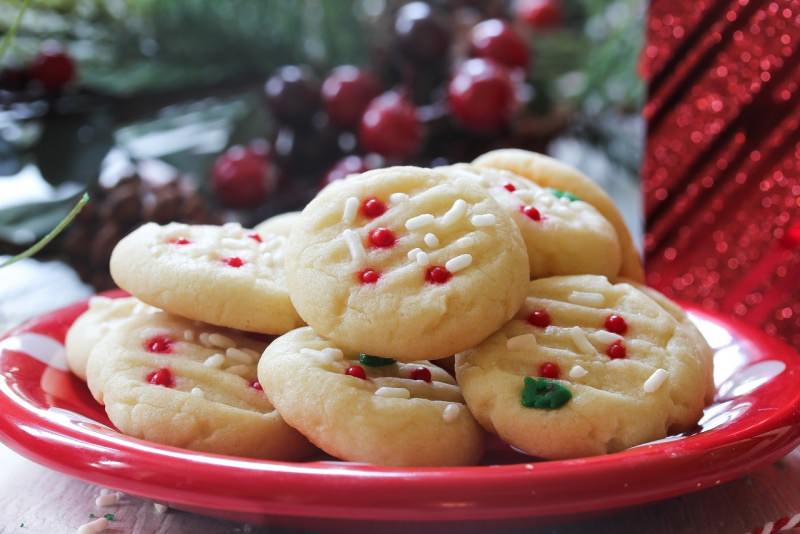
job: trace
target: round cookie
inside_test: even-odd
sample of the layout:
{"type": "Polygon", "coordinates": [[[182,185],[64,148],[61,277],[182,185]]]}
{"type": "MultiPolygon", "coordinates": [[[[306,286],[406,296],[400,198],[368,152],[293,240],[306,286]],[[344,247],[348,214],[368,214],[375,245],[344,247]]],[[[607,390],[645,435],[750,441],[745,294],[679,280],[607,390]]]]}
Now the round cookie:
{"type": "Polygon", "coordinates": [[[507,210],[517,224],[527,247],[531,278],[576,274],[596,274],[614,277],[619,273],[622,261],[620,245],[614,227],[589,203],[556,196],[551,190],[540,187],[533,182],[506,171],[485,167],[458,164],[440,169],[454,176],[472,176],[477,182],[488,190],[496,201],[507,210]]]}
{"type": "Polygon", "coordinates": [[[692,428],[701,417],[707,392],[710,361],[705,357],[706,343],[700,344],[691,324],[680,321],[640,289],[626,283],[612,284],[603,276],[583,275],[532,280],[526,302],[516,317],[478,347],[456,355],[456,374],[469,408],[483,427],[531,455],[552,459],[579,457],[613,452],[692,428]]]}
{"type": "Polygon", "coordinates": [[[320,448],[335,457],[343,460],[393,466],[440,466],[473,465],[482,457],[485,435],[465,406],[455,380],[445,371],[427,361],[401,363],[341,349],[336,344],[319,336],[308,326],[293,331],[278,338],[265,350],[258,367],[258,377],[272,402],[287,422],[320,448]]]}
{"type": "Polygon", "coordinates": [[[271,235],[276,235],[288,237],[292,228],[297,222],[300,215],[300,211],[294,211],[276,215],[267,219],[256,226],[255,229],[263,238],[271,235]]]}
{"type": "Polygon", "coordinates": [[[216,325],[260,333],[281,334],[303,324],[291,303],[286,286],[283,261],[286,238],[278,235],[267,237],[234,223],[218,226],[189,225],[174,223],[163,226],[148,222],[121,240],[114,249],[110,262],[111,275],[118,285],[142,301],[174,314],[216,325]]]}
{"type": "Polygon", "coordinates": [[[65,341],[65,349],[67,364],[71,371],[82,380],[86,381],[86,366],[90,353],[104,335],[115,328],[119,322],[127,319],[132,316],[144,315],[157,312],[156,308],[151,307],[132,297],[111,299],[103,296],[94,296],[89,301],[88,309],[78,317],[68,330],[65,341]]]}
{"type": "Polygon", "coordinates": [[[258,358],[267,343],[245,334],[198,323],[159,311],[118,321],[112,330],[100,340],[91,353],[87,367],[87,383],[95,399],[104,405],[110,420],[124,434],[154,442],[198,451],[275,460],[294,460],[307,457],[314,449],[301,435],[287,425],[270,403],[256,379],[258,358]]]}
{"type": "Polygon", "coordinates": [[[286,254],[287,278],[292,301],[303,319],[319,334],[334,340],[343,348],[407,361],[442,358],[479,343],[513,316],[524,298],[529,274],[527,252],[518,228],[506,211],[482,188],[466,178],[449,178],[445,172],[413,167],[394,167],[370,171],[338,182],[322,190],[303,211],[290,236],[286,254]]]}
{"type": "Polygon", "coordinates": [[[484,154],[473,161],[472,165],[506,170],[530,180],[543,187],[555,189],[563,196],[563,192],[567,192],[592,205],[610,222],[615,229],[621,246],[622,260],[620,275],[639,282],[644,282],[644,273],[640,258],[623,218],[613,201],[595,182],[574,168],[550,157],[533,152],[519,149],[499,149],[484,154]]]}

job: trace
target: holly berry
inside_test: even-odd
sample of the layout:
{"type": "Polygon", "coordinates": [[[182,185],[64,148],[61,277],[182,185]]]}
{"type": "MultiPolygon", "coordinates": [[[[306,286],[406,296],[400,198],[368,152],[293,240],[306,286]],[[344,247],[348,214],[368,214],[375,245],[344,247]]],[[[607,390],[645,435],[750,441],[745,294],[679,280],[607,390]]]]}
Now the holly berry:
{"type": "Polygon", "coordinates": [[[174,377],[170,369],[165,367],[149,373],[146,377],[146,381],[151,384],[166,387],[173,387],[175,384],[174,377]]]}
{"type": "Polygon", "coordinates": [[[395,37],[400,50],[409,58],[420,63],[433,63],[440,62],[446,57],[450,42],[450,33],[447,25],[441,16],[430,7],[429,3],[417,1],[406,4],[399,9],[396,15],[394,27],[395,37]]]}
{"type": "Polygon", "coordinates": [[[447,282],[452,278],[452,274],[446,267],[440,266],[431,266],[426,270],[425,279],[427,282],[437,284],[443,284],[447,282]]]}
{"type": "Polygon", "coordinates": [[[390,158],[405,158],[415,153],[420,146],[422,134],[422,128],[417,116],[417,111],[414,105],[403,96],[396,92],[390,91],[372,100],[366,110],[361,120],[359,131],[359,139],[363,147],[369,151],[373,151],[390,158]]]}
{"type": "Polygon", "coordinates": [[[373,269],[369,268],[362,271],[358,274],[359,280],[364,284],[373,284],[377,282],[380,277],[380,273],[373,269]]]}
{"type": "Polygon", "coordinates": [[[626,358],[627,354],[626,348],[620,339],[610,344],[606,351],[607,356],[612,359],[622,359],[626,358]]]}
{"type": "Polygon", "coordinates": [[[320,103],[319,83],[307,66],[288,65],[281,68],[265,82],[264,91],[267,102],[272,112],[279,121],[294,124],[307,122],[318,108],[320,103]]]}
{"type": "Polygon", "coordinates": [[[525,42],[509,23],[498,19],[489,19],[474,26],[470,35],[470,42],[473,55],[495,61],[510,68],[527,68],[529,61],[529,53],[525,42]]]}
{"type": "Polygon", "coordinates": [[[366,380],[366,373],[363,367],[359,365],[352,365],[346,369],[345,374],[351,376],[364,380],[366,380]]]}
{"type": "Polygon", "coordinates": [[[323,187],[337,180],[343,179],[352,174],[357,174],[365,172],[371,168],[368,164],[366,159],[355,155],[349,155],[335,163],[328,171],[322,181],[323,187]]]}
{"type": "Polygon", "coordinates": [[[145,343],[145,347],[148,352],[164,354],[171,353],[174,341],[167,336],[161,335],[157,335],[148,339],[145,343]]]}
{"type": "Polygon", "coordinates": [[[366,197],[361,205],[361,211],[363,215],[369,218],[375,218],[386,212],[387,208],[386,203],[375,197],[366,197]]]}
{"type": "Polygon", "coordinates": [[[531,27],[537,30],[549,30],[559,25],[562,20],[562,11],[558,0],[517,0],[515,7],[515,12],[517,17],[525,22],[531,27]]]}
{"type": "Polygon", "coordinates": [[[227,206],[237,208],[252,208],[262,203],[266,198],[277,186],[277,175],[274,168],[265,155],[258,150],[250,147],[234,146],[218,157],[213,165],[211,186],[214,193],[221,203],[227,206]]]}
{"type": "Polygon", "coordinates": [[[607,331],[615,333],[621,335],[625,335],[628,329],[627,323],[623,317],[619,315],[615,314],[611,314],[606,318],[605,323],[605,328],[607,331]]]}
{"type": "Polygon", "coordinates": [[[322,84],[322,97],[326,111],[333,124],[342,128],[350,129],[357,127],[363,113],[370,101],[380,93],[380,86],[376,78],[370,73],[353,66],[346,65],[335,68],[322,84]]]}
{"type": "Polygon", "coordinates": [[[41,47],[38,54],[30,65],[29,72],[31,79],[39,83],[47,92],[56,92],[61,90],[70,82],[74,79],[76,71],[75,64],[73,60],[59,43],[51,41],[46,41],[41,47]]]}
{"type": "Polygon", "coordinates": [[[276,162],[280,168],[290,174],[297,175],[315,175],[333,163],[341,154],[338,142],[339,133],[332,126],[324,113],[319,113],[312,119],[311,124],[298,126],[283,126],[278,129],[273,144],[276,162]]]}
{"type": "Polygon", "coordinates": [[[541,221],[541,214],[538,209],[532,206],[526,206],[522,205],[520,208],[520,212],[522,213],[532,220],[537,221],[541,221]]]}
{"type": "Polygon", "coordinates": [[[539,372],[539,376],[546,378],[554,379],[558,379],[560,376],[560,368],[557,364],[550,362],[546,362],[540,365],[539,372]]]}
{"type": "Polygon", "coordinates": [[[424,381],[428,383],[432,383],[432,376],[431,372],[428,368],[424,367],[417,367],[410,372],[410,379],[424,381]]]}
{"type": "Polygon", "coordinates": [[[528,316],[527,321],[532,325],[541,328],[545,328],[551,324],[551,318],[548,312],[543,309],[532,311],[528,316]]]}
{"type": "Polygon", "coordinates": [[[515,89],[509,73],[505,68],[490,60],[475,58],[462,63],[448,85],[448,100],[451,110],[457,119],[466,127],[478,131],[493,131],[506,124],[510,119],[516,105],[515,89]]]}
{"type": "Polygon", "coordinates": [[[378,227],[371,230],[368,234],[368,241],[372,246],[380,248],[388,248],[393,246],[396,241],[396,237],[393,231],[384,227],[378,227]]]}

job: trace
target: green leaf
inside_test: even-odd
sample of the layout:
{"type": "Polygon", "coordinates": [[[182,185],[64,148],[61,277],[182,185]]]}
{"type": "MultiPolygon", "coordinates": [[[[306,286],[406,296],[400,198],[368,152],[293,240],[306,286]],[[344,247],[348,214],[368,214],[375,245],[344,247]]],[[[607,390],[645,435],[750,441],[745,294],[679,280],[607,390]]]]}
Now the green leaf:
{"type": "Polygon", "coordinates": [[[8,30],[0,43],[0,60],[3,58],[14,40],[22,21],[22,19],[28,7],[30,0],[23,0],[16,17],[9,30],[8,30]]]}

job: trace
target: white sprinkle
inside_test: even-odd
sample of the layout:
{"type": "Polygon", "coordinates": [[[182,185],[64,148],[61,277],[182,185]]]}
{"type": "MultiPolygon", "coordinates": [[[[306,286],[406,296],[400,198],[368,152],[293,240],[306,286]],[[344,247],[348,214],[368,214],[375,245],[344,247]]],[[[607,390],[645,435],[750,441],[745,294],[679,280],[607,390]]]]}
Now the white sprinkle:
{"type": "Polygon", "coordinates": [[[235,341],[229,337],[218,333],[212,333],[208,336],[208,340],[211,345],[219,348],[223,348],[227,349],[236,345],[235,341]]]}
{"type": "Polygon", "coordinates": [[[462,199],[457,199],[452,206],[442,217],[441,221],[444,225],[448,226],[452,224],[462,217],[466,212],[468,207],[466,202],[462,199]]]}
{"type": "Polygon", "coordinates": [[[460,406],[455,403],[448,403],[444,409],[442,415],[444,421],[448,423],[453,422],[458,416],[460,412],[460,406]]]}
{"type": "Polygon", "coordinates": [[[426,266],[430,264],[430,260],[428,255],[425,251],[421,251],[417,253],[416,258],[416,263],[421,266],[426,266]]]}
{"type": "Polygon", "coordinates": [[[580,365],[575,365],[570,369],[569,373],[569,377],[574,379],[578,379],[583,377],[587,375],[588,371],[580,365]]]}
{"type": "Polygon", "coordinates": [[[253,359],[251,355],[244,351],[236,348],[232,347],[226,350],[225,355],[226,357],[239,363],[249,364],[253,364],[253,359]]]}
{"type": "Polygon", "coordinates": [[[249,243],[240,239],[233,238],[227,237],[223,237],[220,241],[221,245],[226,248],[240,249],[245,244],[249,245],[257,243],[253,240],[249,240],[248,239],[249,243]]]}
{"type": "Polygon", "coordinates": [[[220,368],[225,363],[225,359],[222,354],[216,353],[206,359],[203,363],[204,366],[212,368],[220,368]]]}
{"type": "Polygon", "coordinates": [[[358,200],[356,197],[352,196],[346,200],[342,218],[343,222],[347,224],[351,224],[355,219],[357,214],[358,206],[358,200]]]}
{"type": "Polygon", "coordinates": [[[327,358],[331,360],[340,360],[344,358],[344,354],[340,349],[328,347],[321,351],[323,355],[327,358]]]}
{"type": "Polygon", "coordinates": [[[193,341],[194,339],[194,331],[186,329],[183,333],[183,337],[185,341],[193,341]]]}
{"type": "Polygon", "coordinates": [[[230,222],[229,223],[225,223],[222,227],[223,231],[230,231],[241,230],[242,228],[241,223],[230,222]]]}
{"type": "Polygon", "coordinates": [[[460,247],[467,248],[471,247],[475,245],[475,243],[474,239],[470,236],[464,236],[455,241],[455,245],[460,247]]]}
{"type": "Polygon", "coordinates": [[[596,341],[601,344],[611,344],[623,338],[617,334],[604,330],[598,330],[588,335],[590,338],[596,341]]]}
{"type": "Polygon", "coordinates": [[[232,366],[226,369],[226,373],[227,372],[238,375],[244,377],[250,374],[252,366],[248,365],[240,364],[238,365],[232,366]]]}
{"type": "Polygon", "coordinates": [[[651,374],[651,375],[645,382],[643,386],[643,390],[647,393],[652,393],[657,391],[665,382],[669,374],[666,370],[662,369],[658,369],[651,374]]]}
{"type": "Polygon", "coordinates": [[[596,351],[594,347],[590,342],[581,328],[576,326],[568,329],[569,334],[572,340],[578,349],[582,352],[586,354],[594,354],[596,351]]]}
{"type": "Polygon", "coordinates": [[[408,200],[409,198],[410,197],[406,194],[401,192],[394,192],[396,193],[392,193],[389,197],[391,203],[394,204],[398,204],[408,200]]]}
{"type": "Polygon", "coordinates": [[[77,534],[95,534],[99,533],[108,528],[109,524],[108,519],[104,518],[97,518],[97,519],[82,525],[77,529],[77,534]]]}
{"type": "Polygon", "coordinates": [[[508,339],[506,345],[508,350],[517,351],[522,350],[535,349],[538,344],[534,334],[527,334],[519,335],[508,339]]]}
{"type": "Polygon", "coordinates": [[[568,297],[568,299],[571,303],[588,306],[602,306],[605,302],[605,298],[602,294],[594,292],[572,291],[568,297]]]}
{"type": "Polygon", "coordinates": [[[456,177],[474,182],[481,185],[485,185],[486,181],[483,176],[476,174],[472,172],[461,169],[453,169],[453,173],[456,177]]]}
{"type": "Polygon", "coordinates": [[[414,248],[407,253],[407,258],[408,256],[409,260],[415,261],[416,259],[417,254],[424,252],[419,248],[414,248]]]}
{"type": "Polygon", "coordinates": [[[96,507],[109,507],[116,506],[119,501],[119,496],[115,493],[108,493],[102,494],[96,498],[95,503],[96,507]]]}
{"type": "Polygon", "coordinates": [[[169,508],[165,505],[158,503],[155,502],[153,503],[156,513],[161,514],[163,514],[167,512],[169,508]]]}
{"type": "Polygon", "coordinates": [[[374,394],[377,396],[395,398],[401,398],[406,399],[410,398],[410,392],[407,388],[387,387],[381,387],[376,390],[374,394]]]}
{"type": "Polygon", "coordinates": [[[437,236],[435,234],[431,233],[426,233],[424,237],[424,241],[427,246],[431,248],[438,247],[439,245],[439,240],[437,236]]]}
{"type": "Polygon", "coordinates": [[[195,387],[189,392],[192,396],[200,398],[204,398],[204,392],[201,388],[197,387],[195,387]]]}
{"type": "Polygon", "coordinates": [[[359,264],[364,261],[366,254],[362,243],[356,232],[350,229],[345,229],[342,235],[346,242],[352,259],[359,264]]]}
{"type": "Polygon", "coordinates": [[[479,215],[474,215],[470,220],[473,226],[478,227],[483,227],[492,226],[496,224],[496,219],[495,215],[491,214],[481,214],[479,215]]]}
{"type": "Polygon", "coordinates": [[[411,231],[420,229],[434,222],[435,219],[433,215],[429,213],[425,213],[420,215],[413,217],[407,220],[405,224],[406,229],[411,231]]]}
{"type": "Polygon", "coordinates": [[[445,268],[452,273],[458,272],[470,266],[473,259],[471,254],[463,254],[453,258],[449,260],[445,263],[445,268]]]}

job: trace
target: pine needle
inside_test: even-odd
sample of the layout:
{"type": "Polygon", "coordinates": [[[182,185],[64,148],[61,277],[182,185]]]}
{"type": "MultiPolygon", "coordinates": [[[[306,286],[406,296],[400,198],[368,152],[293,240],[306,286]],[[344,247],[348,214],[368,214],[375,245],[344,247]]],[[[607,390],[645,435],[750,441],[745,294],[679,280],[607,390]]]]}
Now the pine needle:
{"type": "Polygon", "coordinates": [[[11,45],[16,35],[18,29],[21,24],[22,19],[28,7],[30,0],[23,0],[21,6],[13,23],[6,34],[0,42],[0,59],[2,59],[11,45]]]}

